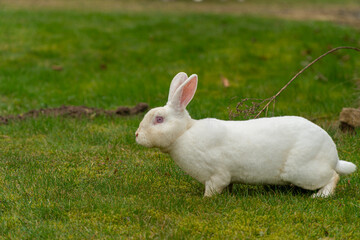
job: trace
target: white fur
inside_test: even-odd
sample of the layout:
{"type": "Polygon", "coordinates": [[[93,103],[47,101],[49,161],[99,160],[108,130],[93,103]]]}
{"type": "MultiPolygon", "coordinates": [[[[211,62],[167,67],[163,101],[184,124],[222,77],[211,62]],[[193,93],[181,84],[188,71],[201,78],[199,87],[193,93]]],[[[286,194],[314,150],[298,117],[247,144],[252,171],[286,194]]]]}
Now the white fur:
{"type": "Polygon", "coordinates": [[[331,138],[322,128],[303,118],[292,116],[266,118],[244,121],[224,121],[216,119],[209,119],[195,120],[191,118],[185,108],[195,94],[197,83],[197,76],[193,75],[188,78],[185,73],[180,73],[174,77],[171,84],[168,102],[165,106],[150,110],[145,116],[136,133],[136,142],[144,146],[160,148],[164,152],[168,152],[174,160],[185,172],[205,185],[205,196],[210,196],[221,191],[231,183],[264,184],[292,184],[307,189],[313,190],[320,189],[313,197],[326,197],[333,194],[340,175],[349,174],[356,170],[356,166],[352,163],[339,160],[335,144],[331,138]],[[159,115],[165,120],[161,123],[155,122],[159,115]]]}

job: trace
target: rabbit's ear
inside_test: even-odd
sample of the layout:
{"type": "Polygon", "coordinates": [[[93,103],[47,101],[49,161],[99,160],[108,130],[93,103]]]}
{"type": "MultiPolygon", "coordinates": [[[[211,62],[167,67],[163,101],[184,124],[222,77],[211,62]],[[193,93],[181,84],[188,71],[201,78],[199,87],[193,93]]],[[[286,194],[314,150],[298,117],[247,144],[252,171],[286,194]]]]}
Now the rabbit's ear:
{"type": "Polygon", "coordinates": [[[192,99],[196,91],[197,87],[198,78],[196,74],[193,74],[181,85],[178,87],[173,96],[168,103],[169,105],[175,109],[180,111],[184,110],[189,103],[192,99]]]}
{"type": "Polygon", "coordinates": [[[179,72],[173,79],[170,86],[168,100],[170,102],[175,92],[180,85],[188,79],[188,78],[187,74],[183,72],[179,72]]]}

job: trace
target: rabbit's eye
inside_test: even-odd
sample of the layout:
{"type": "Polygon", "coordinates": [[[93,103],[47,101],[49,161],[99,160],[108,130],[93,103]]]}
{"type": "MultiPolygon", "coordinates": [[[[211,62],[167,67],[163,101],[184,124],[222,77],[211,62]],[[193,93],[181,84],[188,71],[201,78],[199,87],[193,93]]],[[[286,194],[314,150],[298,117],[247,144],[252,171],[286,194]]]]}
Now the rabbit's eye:
{"type": "Polygon", "coordinates": [[[156,123],[163,123],[164,119],[162,116],[156,116],[156,123]]]}

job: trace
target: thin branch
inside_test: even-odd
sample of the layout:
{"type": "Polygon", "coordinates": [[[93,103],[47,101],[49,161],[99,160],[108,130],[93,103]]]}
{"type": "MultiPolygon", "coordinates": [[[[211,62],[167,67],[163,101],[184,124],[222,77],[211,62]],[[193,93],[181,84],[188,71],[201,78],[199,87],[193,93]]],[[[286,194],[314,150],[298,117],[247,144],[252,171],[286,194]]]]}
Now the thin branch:
{"type": "Polygon", "coordinates": [[[262,108],[254,118],[258,118],[261,113],[266,109],[267,109],[271,102],[275,100],[278,95],[285,89],[286,89],[291,82],[292,82],[302,73],[308,68],[315,63],[327,55],[338,50],[343,49],[350,49],[355,50],[360,52],[360,49],[355,47],[346,46],[342,46],[340,47],[334,48],[323,54],[314,60],[301,70],[282,88],[281,88],[279,92],[278,92],[273,96],[268,99],[270,99],[266,105],[262,108]]]}

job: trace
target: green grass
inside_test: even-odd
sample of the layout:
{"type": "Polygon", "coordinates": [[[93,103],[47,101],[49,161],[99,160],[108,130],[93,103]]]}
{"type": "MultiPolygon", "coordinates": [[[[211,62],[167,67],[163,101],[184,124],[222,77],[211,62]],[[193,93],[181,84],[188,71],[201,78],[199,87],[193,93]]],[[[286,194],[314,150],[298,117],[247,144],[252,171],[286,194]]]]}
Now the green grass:
{"type": "MultiPolygon", "coordinates": [[[[0,126],[0,238],[27,239],[90,239],[117,238],[202,239],[317,239],[321,238],[360,239],[359,224],[360,210],[359,173],[342,177],[335,196],[328,199],[311,199],[311,192],[292,187],[279,187],[236,185],[233,194],[227,193],[208,199],[202,197],[203,186],[182,172],[169,157],[155,149],[146,149],[135,144],[134,133],[142,116],[121,118],[99,117],[92,119],[78,119],[42,117],[0,126]]],[[[194,118],[214,117],[228,119],[227,107],[236,105],[235,95],[239,99],[247,97],[266,98],[278,91],[304,64],[333,47],[344,45],[359,46],[359,29],[322,22],[299,22],[264,18],[199,14],[95,13],[60,11],[33,11],[0,9],[0,115],[18,114],[34,108],[55,107],[65,104],[84,105],[110,109],[120,105],[131,106],[143,101],[154,107],[165,103],[171,78],[179,71],[199,74],[198,92],[188,109],[194,118]],[[221,74],[230,80],[231,88],[224,89],[221,84],[221,74]],[[54,65],[62,65],[63,71],[51,70],[54,65]]],[[[298,115],[310,118],[326,117],[327,121],[318,121],[337,142],[340,157],[360,165],[360,145],[358,137],[341,133],[330,123],[336,120],[343,106],[356,106],[359,100],[358,92],[360,59],[359,53],[344,50],[322,60],[306,72],[284,91],[277,101],[274,115],[298,115]],[[320,73],[326,77],[327,81],[314,79],[320,73]]]]}

